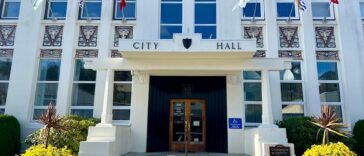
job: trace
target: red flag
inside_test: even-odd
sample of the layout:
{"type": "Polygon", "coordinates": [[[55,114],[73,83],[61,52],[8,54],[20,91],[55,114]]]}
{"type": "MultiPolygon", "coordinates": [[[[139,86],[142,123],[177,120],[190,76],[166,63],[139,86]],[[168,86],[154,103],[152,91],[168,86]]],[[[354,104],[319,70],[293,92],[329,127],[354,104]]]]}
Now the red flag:
{"type": "Polygon", "coordinates": [[[339,0],[331,0],[331,2],[335,4],[339,4],[339,0]]]}
{"type": "Polygon", "coordinates": [[[119,7],[120,11],[122,11],[123,8],[126,7],[126,0],[120,0],[120,9],[119,7]]]}

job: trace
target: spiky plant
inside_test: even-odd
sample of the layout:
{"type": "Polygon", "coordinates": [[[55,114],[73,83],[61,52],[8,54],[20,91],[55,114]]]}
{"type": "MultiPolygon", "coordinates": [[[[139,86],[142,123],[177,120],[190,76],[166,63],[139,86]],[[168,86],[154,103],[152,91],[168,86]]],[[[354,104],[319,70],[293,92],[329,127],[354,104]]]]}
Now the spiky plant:
{"type": "Polygon", "coordinates": [[[61,119],[59,115],[57,115],[55,107],[52,103],[51,101],[48,106],[47,111],[40,116],[39,118],[39,122],[44,125],[44,126],[43,130],[46,132],[42,134],[45,134],[45,144],[46,148],[48,147],[48,143],[51,129],[60,130],[64,130],[64,128],[61,123],[61,119]]]}
{"type": "Polygon", "coordinates": [[[349,137],[350,135],[351,134],[347,132],[342,129],[348,128],[347,127],[347,125],[346,125],[341,122],[339,117],[337,117],[336,112],[333,110],[327,105],[323,105],[323,107],[321,111],[321,115],[319,116],[313,117],[311,123],[319,127],[320,127],[317,133],[317,138],[321,131],[323,131],[323,135],[322,142],[323,145],[329,143],[329,134],[330,132],[338,135],[344,137],[349,137]]]}

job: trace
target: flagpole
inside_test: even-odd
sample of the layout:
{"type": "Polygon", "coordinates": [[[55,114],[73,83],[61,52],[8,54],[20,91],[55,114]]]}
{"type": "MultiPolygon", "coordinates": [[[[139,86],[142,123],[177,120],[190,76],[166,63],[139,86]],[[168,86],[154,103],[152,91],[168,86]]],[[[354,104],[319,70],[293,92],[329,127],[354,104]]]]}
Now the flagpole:
{"type": "Polygon", "coordinates": [[[88,9],[87,10],[86,0],[85,0],[82,2],[84,5],[84,7],[86,12],[87,20],[91,20],[89,16],[88,9]]]}
{"type": "Polygon", "coordinates": [[[289,22],[291,20],[291,16],[295,5],[295,0],[293,0],[293,2],[290,12],[288,19],[289,22]]]}
{"type": "Polygon", "coordinates": [[[254,9],[252,21],[255,21],[255,18],[257,6],[258,1],[257,3],[258,0],[256,0],[255,3],[255,8],[254,9]]]}

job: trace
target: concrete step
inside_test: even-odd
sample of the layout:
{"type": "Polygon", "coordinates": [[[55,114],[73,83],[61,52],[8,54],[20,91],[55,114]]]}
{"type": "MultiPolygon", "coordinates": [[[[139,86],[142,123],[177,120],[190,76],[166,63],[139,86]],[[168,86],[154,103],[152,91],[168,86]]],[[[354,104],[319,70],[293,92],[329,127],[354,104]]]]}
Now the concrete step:
{"type": "Polygon", "coordinates": [[[113,152],[114,141],[82,141],[80,144],[80,149],[79,156],[115,156],[115,153],[113,153],[114,151],[113,152]]]}

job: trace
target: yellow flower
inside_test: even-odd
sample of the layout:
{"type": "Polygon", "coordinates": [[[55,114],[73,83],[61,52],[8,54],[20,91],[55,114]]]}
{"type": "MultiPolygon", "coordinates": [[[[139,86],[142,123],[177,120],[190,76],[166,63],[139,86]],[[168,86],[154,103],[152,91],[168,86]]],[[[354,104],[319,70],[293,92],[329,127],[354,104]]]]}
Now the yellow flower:
{"type": "Polygon", "coordinates": [[[65,147],[61,149],[59,149],[50,145],[46,148],[45,147],[42,143],[41,145],[32,146],[26,150],[25,154],[22,154],[22,156],[73,156],[71,150],[67,149],[67,147],[65,147]]]}
{"type": "Polygon", "coordinates": [[[350,150],[347,146],[340,142],[336,143],[332,143],[325,145],[313,145],[310,149],[306,150],[303,156],[357,156],[355,153],[350,150]]]}

